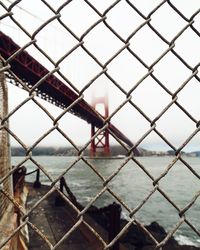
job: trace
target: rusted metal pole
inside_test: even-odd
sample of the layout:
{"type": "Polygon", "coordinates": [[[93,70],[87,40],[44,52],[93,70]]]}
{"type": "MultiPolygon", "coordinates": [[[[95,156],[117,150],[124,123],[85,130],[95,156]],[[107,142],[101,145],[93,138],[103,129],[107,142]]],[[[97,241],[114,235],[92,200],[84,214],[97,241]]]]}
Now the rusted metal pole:
{"type": "Polygon", "coordinates": [[[41,187],[40,176],[40,169],[37,169],[36,174],[36,180],[33,185],[34,188],[40,188],[41,187]]]}
{"type": "MultiPolygon", "coordinates": [[[[11,159],[10,146],[9,135],[6,129],[9,125],[8,120],[5,119],[8,113],[8,92],[6,84],[5,75],[3,71],[1,72],[3,65],[2,61],[0,59],[0,128],[0,179],[4,177],[7,173],[8,174],[11,169],[11,159]]],[[[3,216],[9,205],[10,204],[7,198],[3,195],[2,195],[0,191],[0,218],[3,216]]],[[[8,193],[12,195],[13,194],[12,183],[12,178],[10,175],[6,180],[1,183],[1,188],[8,192],[8,193]]]]}
{"type": "Polygon", "coordinates": [[[60,190],[63,194],[64,184],[64,178],[63,176],[60,180],[60,190]]]}
{"type": "MultiPolygon", "coordinates": [[[[121,210],[121,206],[115,202],[109,206],[109,225],[108,232],[109,242],[111,242],[117,235],[120,231],[120,222],[121,210]]],[[[119,242],[117,242],[109,249],[112,250],[119,250],[119,242]]]]}
{"type": "MultiPolygon", "coordinates": [[[[65,200],[62,198],[64,197],[62,197],[58,194],[59,195],[55,197],[55,206],[64,206],[65,204],[65,200]]],[[[65,181],[63,176],[60,180],[60,190],[63,194],[64,190],[64,183],[65,181]]]]}

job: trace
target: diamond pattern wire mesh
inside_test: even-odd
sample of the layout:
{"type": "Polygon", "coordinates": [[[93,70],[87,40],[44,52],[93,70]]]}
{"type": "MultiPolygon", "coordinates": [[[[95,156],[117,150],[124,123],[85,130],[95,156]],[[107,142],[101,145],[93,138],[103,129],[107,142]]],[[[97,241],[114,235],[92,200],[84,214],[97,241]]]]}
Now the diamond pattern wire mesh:
{"type": "Polygon", "coordinates": [[[193,35],[200,42],[200,31],[198,24],[200,9],[194,9],[191,2],[191,12],[189,16],[185,15],[177,1],[155,1],[154,8],[142,10],[139,1],[118,0],[106,2],[104,9],[100,8],[98,2],[92,1],[66,1],[57,6],[47,1],[43,0],[37,2],[44,10],[49,12],[49,18],[36,29],[30,30],[20,23],[14,13],[21,1],[0,1],[1,11],[0,21],[9,20],[18,28],[19,32],[26,35],[27,43],[16,53],[20,54],[22,51],[34,47],[53,68],[50,72],[51,75],[56,74],[63,78],[67,84],[78,94],[79,98],[67,108],[56,118],[37,100],[35,90],[44,81],[45,77],[36,82],[34,87],[29,86],[15,75],[12,71],[11,63],[16,54],[12,55],[7,59],[1,57],[3,64],[1,71],[12,78],[14,82],[29,92],[29,97],[24,100],[9,113],[1,118],[1,131],[7,131],[26,151],[26,157],[14,169],[0,179],[2,184],[15,170],[29,160],[43,172],[51,183],[51,189],[27,212],[21,207],[11,194],[1,187],[1,194],[9,199],[19,210],[22,216],[22,223],[0,246],[0,250],[19,231],[26,225],[32,228],[48,245],[50,249],[55,249],[83,222],[95,236],[96,234],[104,249],[109,249],[121,238],[132,224],[136,224],[142,231],[152,239],[155,244],[155,249],[161,249],[166,243],[177,231],[184,222],[200,237],[200,232],[185,214],[195,203],[199,199],[200,191],[195,194],[185,207],[178,206],[162,188],[159,184],[170,172],[178,160],[199,180],[199,175],[182,156],[181,152],[199,132],[200,128],[199,120],[192,115],[189,109],[184,107],[179,100],[179,96],[193,79],[200,82],[200,78],[198,73],[200,62],[192,58],[193,54],[188,58],[182,53],[184,49],[191,51],[193,35]],[[134,144],[134,148],[139,147],[144,140],[154,133],[174,151],[175,155],[164,171],[156,179],[132,152],[133,149],[121,142],[113,132],[109,131],[112,135],[127,151],[127,156],[122,164],[108,177],[104,177],[94,165],[83,154],[84,150],[90,145],[91,139],[81,148],[59,126],[59,121],[75,104],[83,99],[83,95],[90,89],[97,79],[102,76],[106,77],[123,95],[123,100],[104,121],[104,126],[94,135],[96,136],[108,127],[109,122],[113,119],[122,108],[129,104],[135,110],[147,121],[149,127],[134,144]],[[29,216],[39,204],[51,194],[55,189],[78,214],[78,220],[56,245],[52,245],[47,236],[29,221],[29,216]],[[84,214],[106,191],[129,213],[129,222],[111,242],[105,242],[101,237],[84,219],[84,214]],[[79,161],[83,162],[102,180],[102,188],[81,212],[59,189],[59,180],[79,161]],[[33,149],[53,131],[60,133],[76,150],[78,155],[72,164],[66,168],[55,180],[42,165],[33,158],[32,153],[33,149]],[[146,204],[148,207],[148,202],[155,192],[159,192],[166,202],[175,209],[179,217],[177,221],[168,233],[164,240],[158,242],[154,237],[134,215],[146,204]],[[7,127],[7,121],[30,100],[52,120],[52,126],[40,137],[29,147],[20,138],[17,134],[7,127]],[[146,196],[134,209],[128,206],[111,187],[110,183],[129,162],[134,162],[138,168],[142,170],[152,184],[152,189],[146,196]],[[156,127],[160,120],[173,106],[187,117],[196,127],[179,147],[175,147],[165,135],[156,127]],[[135,101],[132,97],[143,83],[150,80],[154,81],[170,99],[153,119],[135,101]],[[95,75],[89,74],[86,84],[79,89],[74,82],[70,81],[67,75],[63,75],[60,64],[75,54],[77,50],[81,50],[95,65],[97,69],[95,75]],[[57,20],[61,29],[73,39],[74,44],[66,53],[56,60],[52,58],[41,44],[37,40],[42,32],[57,20]],[[139,66],[144,68],[143,74],[138,77],[137,81],[133,80],[129,87],[126,86],[112,74],[110,67],[115,60],[120,57],[122,53],[126,53],[131,60],[135,60],[139,66]],[[165,79],[161,79],[155,72],[169,55],[173,57],[189,73],[173,91],[167,85],[165,79]],[[90,26],[84,27],[84,20],[79,20],[75,12],[73,17],[78,24],[78,29],[72,22],[68,24],[66,17],[69,12],[75,9],[77,2],[91,13],[90,26]],[[105,55],[97,52],[100,46],[99,41],[91,41],[90,35],[98,31],[99,27],[105,28],[105,43],[103,47],[106,51],[105,55]],[[116,11],[120,20],[120,11],[127,11],[127,19],[122,28],[116,24],[116,20],[109,19],[111,13],[116,11]],[[190,32],[192,37],[185,48],[179,47],[180,38],[184,37],[186,32],[190,32]],[[113,48],[106,41],[107,34],[117,41],[118,48],[113,48]],[[161,19],[163,11],[168,12],[173,21],[161,19]],[[172,29],[174,20],[182,24],[176,29],[172,29]],[[150,36],[148,40],[143,39],[144,32],[149,32],[150,36]],[[160,20],[158,25],[153,24],[156,18],[160,20]],[[145,50],[152,57],[145,58],[145,50]],[[90,44],[97,42],[95,50],[90,44]],[[141,45],[137,47],[139,38],[141,45]]]}

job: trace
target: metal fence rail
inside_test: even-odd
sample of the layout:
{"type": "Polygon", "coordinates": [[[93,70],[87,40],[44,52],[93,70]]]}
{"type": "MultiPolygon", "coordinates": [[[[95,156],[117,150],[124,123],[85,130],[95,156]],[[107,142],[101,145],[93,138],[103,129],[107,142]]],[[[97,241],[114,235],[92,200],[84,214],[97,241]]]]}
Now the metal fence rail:
{"type": "MultiPolygon", "coordinates": [[[[15,16],[15,11],[23,1],[18,0],[14,1],[0,1],[0,23],[9,20],[20,32],[28,37],[28,42],[19,50],[13,54],[7,59],[2,56],[0,58],[3,64],[0,73],[11,76],[13,81],[29,92],[29,97],[24,100],[9,113],[0,116],[1,123],[0,132],[7,133],[17,141],[26,151],[26,156],[23,161],[7,173],[1,173],[0,185],[11,177],[12,173],[29,160],[39,169],[45,174],[51,183],[51,190],[35,204],[29,211],[25,211],[3,185],[1,185],[0,194],[1,201],[6,197],[14,206],[18,208],[22,217],[22,222],[0,245],[1,250],[11,238],[26,225],[27,225],[37,232],[49,246],[49,249],[57,249],[62,241],[71,235],[71,234],[81,223],[85,224],[91,232],[97,236],[102,245],[102,249],[110,249],[125,234],[127,230],[132,224],[136,224],[155,244],[155,249],[161,249],[167,242],[178,230],[184,223],[188,225],[190,229],[200,236],[199,228],[196,228],[186,214],[198,200],[200,195],[200,189],[194,196],[188,204],[184,207],[178,206],[163,189],[159,186],[159,182],[166,177],[174,166],[176,162],[180,161],[196,178],[200,179],[200,175],[193,168],[181,154],[184,149],[199,132],[200,128],[199,118],[194,117],[188,109],[183,106],[179,100],[179,96],[185,88],[194,79],[200,83],[199,71],[200,61],[192,63],[176,49],[176,45],[181,37],[189,30],[200,43],[200,30],[197,24],[200,16],[200,9],[195,9],[191,8],[192,13],[188,16],[181,9],[181,4],[177,5],[174,1],[167,0],[161,1],[146,13],[141,9],[136,1],[123,0],[111,1],[110,5],[106,4],[106,8],[102,12],[95,1],[79,1],[98,17],[84,32],[74,32],[73,28],[64,21],[63,16],[64,11],[70,7],[70,4],[77,1],[66,1],[56,7],[49,1],[41,0],[44,9],[51,13],[49,19],[43,22],[38,28],[33,31],[27,30],[18,20],[15,16]],[[119,140],[116,135],[109,131],[115,138],[127,151],[127,156],[122,164],[106,179],[91,162],[83,155],[83,151],[87,148],[91,141],[89,141],[80,149],[76,146],[76,142],[71,140],[69,136],[65,134],[59,126],[58,122],[69,109],[65,109],[61,116],[54,118],[49,111],[38,102],[34,93],[35,87],[41,85],[45,79],[45,76],[32,86],[17,77],[12,70],[12,62],[17,54],[23,53],[23,51],[29,49],[29,47],[33,47],[41,53],[44,58],[53,66],[53,70],[50,71],[50,75],[58,74],[68,86],[75,91],[80,100],[77,97],[77,102],[81,101],[84,94],[94,83],[96,79],[103,75],[108,78],[117,89],[121,92],[124,97],[123,101],[103,123],[102,130],[106,130],[114,116],[125,106],[128,104],[135,110],[148,122],[149,126],[148,130],[139,138],[134,147],[140,147],[141,143],[153,132],[174,151],[174,156],[170,163],[160,175],[156,179],[132,152],[132,149],[119,140]],[[29,216],[36,207],[55,190],[56,190],[69,205],[74,210],[78,213],[78,218],[77,222],[63,237],[60,242],[53,246],[48,237],[29,221],[29,216]],[[104,192],[108,192],[129,214],[129,223],[118,233],[116,237],[109,242],[105,242],[99,234],[84,220],[84,216],[87,211],[104,192]],[[102,180],[102,190],[89,202],[85,208],[81,210],[74,205],[59,189],[59,181],[78,161],[82,161],[102,180]],[[75,161],[55,180],[48,174],[48,170],[39,164],[33,157],[32,152],[42,140],[54,130],[58,131],[77,151],[77,156],[75,161]],[[19,136],[9,129],[7,125],[10,119],[24,104],[31,100],[48,115],[52,122],[52,127],[36,141],[33,145],[27,146],[24,142],[20,140],[19,136]],[[160,242],[152,235],[136,217],[135,214],[145,205],[155,192],[159,192],[166,201],[166,204],[170,204],[177,212],[179,219],[164,239],[160,242]],[[152,189],[141,202],[134,208],[129,207],[112,189],[109,184],[118,174],[125,167],[128,162],[134,162],[145,174],[152,181],[152,189]],[[77,88],[76,84],[68,80],[67,76],[63,75],[59,67],[64,60],[78,50],[82,50],[100,69],[98,73],[80,90],[77,88]],[[165,135],[157,128],[157,124],[163,116],[174,106],[182,113],[184,113],[189,121],[193,123],[196,127],[179,147],[175,147],[165,135]],[[62,29],[76,41],[76,44],[57,60],[53,60],[44,49],[37,42],[37,38],[43,30],[50,25],[53,21],[57,21],[62,29]],[[172,99],[167,104],[152,120],[149,114],[137,105],[132,97],[135,92],[143,82],[152,78],[165,94],[172,99]],[[146,72],[127,90],[122,83],[114,78],[108,69],[111,63],[120,56],[122,52],[126,52],[131,57],[140,65],[146,69],[146,72]],[[90,38],[90,34],[102,24],[109,32],[122,46],[116,51],[104,62],[101,61],[92,49],[87,46],[85,40],[90,38]],[[174,91],[168,88],[167,84],[156,75],[154,68],[161,64],[162,60],[171,54],[189,73],[174,91]],[[136,52],[133,45],[135,37],[147,27],[153,35],[162,43],[165,48],[149,63],[143,58],[143,54],[136,52]],[[116,9],[122,3],[126,5],[127,10],[138,16],[140,22],[126,36],[121,34],[118,29],[109,22],[109,14],[116,9]],[[156,27],[153,23],[154,18],[164,6],[170,13],[175,16],[185,24],[169,39],[169,35],[165,35],[165,30],[156,27]]],[[[166,23],[173,26],[170,20],[163,20],[160,16],[160,23],[166,23]]],[[[80,26],[82,21],[77,16],[77,22],[80,26]]],[[[186,49],[193,46],[190,40],[186,49]]],[[[196,53],[200,52],[198,47],[196,53]]],[[[98,136],[99,132],[94,135],[98,136]]],[[[156,49],[152,46],[152,50],[156,49]]],[[[70,106],[72,108],[75,103],[70,106]]],[[[148,46],[148,39],[146,42],[148,46]]]]}

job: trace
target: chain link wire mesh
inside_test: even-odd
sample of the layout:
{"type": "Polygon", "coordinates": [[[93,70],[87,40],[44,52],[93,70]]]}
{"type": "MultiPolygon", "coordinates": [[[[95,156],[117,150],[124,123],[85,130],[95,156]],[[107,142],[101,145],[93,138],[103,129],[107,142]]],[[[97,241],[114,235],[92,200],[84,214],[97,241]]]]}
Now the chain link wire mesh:
{"type": "MultiPolygon", "coordinates": [[[[177,162],[181,162],[198,180],[200,175],[187,161],[181,153],[198,133],[200,129],[199,119],[194,116],[179,100],[179,96],[194,78],[198,83],[200,79],[198,72],[200,64],[199,55],[195,62],[183,55],[179,43],[180,39],[189,31],[192,38],[188,42],[187,47],[182,49],[191,51],[193,36],[200,42],[200,28],[198,24],[200,16],[200,9],[191,8],[195,4],[190,2],[191,12],[189,16],[184,13],[178,1],[154,1],[154,7],[146,11],[140,8],[140,3],[136,1],[120,0],[107,2],[103,10],[99,8],[99,4],[94,1],[66,1],[57,6],[49,1],[42,0],[37,2],[44,10],[49,12],[49,18],[45,21],[40,21],[41,25],[34,30],[27,29],[24,24],[20,23],[15,15],[15,11],[23,1],[18,0],[14,1],[0,1],[1,13],[0,19],[2,23],[7,20],[17,27],[20,34],[25,34],[28,42],[7,59],[1,56],[2,65],[1,72],[11,79],[17,85],[29,92],[29,96],[18,104],[13,110],[6,114],[1,112],[1,135],[7,133],[17,141],[26,151],[26,155],[20,163],[7,173],[2,173],[0,195],[2,202],[5,198],[18,209],[22,217],[22,222],[0,245],[1,250],[9,240],[26,225],[30,227],[46,242],[50,249],[57,249],[61,243],[73,233],[82,223],[98,238],[102,245],[102,249],[109,249],[125,234],[132,224],[137,225],[154,243],[156,249],[161,249],[172,236],[178,231],[182,224],[186,224],[199,238],[200,234],[199,229],[186,215],[198,200],[200,195],[200,189],[184,207],[180,207],[159,185],[162,180],[167,177],[177,162]],[[85,157],[83,152],[91,143],[92,138],[81,148],[77,147],[77,142],[72,140],[59,126],[59,122],[76,104],[82,100],[84,95],[103,74],[123,96],[123,100],[103,122],[103,126],[94,136],[98,136],[103,130],[108,129],[109,124],[125,105],[129,105],[147,121],[149,127],[140,137],[131,149],[124,143],[111,131],[110,133],[127,152],[127,156],[124,160],[109,177],[105,177],[96,166],[85,157]],[[78,98],[57,117],[53,116],[49,110],[39,102],[35,95],[43,95],[37,92],[37,88],[42,84],[45,79],[46,75],[32,86],[17,77],[12,70],[12,62],[17,54],[34,47],[51,66],[48,76],[56,74],[62,77],[67,85],[77,93],[78,98]],[[29,216],[55,189],[78,215],[77,221],[65,235],[54,245],[45,234],[29,221],[29,216]],[[51,189],[26,212],[7,189],[2,184],[9,179],[13,172],[28,161],[31,161],[48,179],[51,183],[51,189]],[[84,216],[88,210],[106,191],[123,207],[129,215],[129,221],[111,242],[105,242],[99,233],[85,220],[84,216]],[[102,188],[82,210],[76,207],[70,199],[59,190],[59,180],[71,170],[79,160],[88,166],[102,182],[102,188]],[[56,131],[61,135],[77,150],[77,156],[73,163],[67,167],[60,176],[55,179],[49,174],[47,169],[38,162],[31,153],[37,145],[54,131],[56,131]],[[168,232],[166,237],[160,242],[148,231],[137,217],[137,213],[144,205],[148,206],[150,198],[157,192],[164,198],[166,203],[175,209],[179,218],[168,232]],[[39,138],[33,144],[29,146],[14,132],[7,125],[12,116],[26,104],[31,101],[49,117],[52,123],[51,127],[39,138]],[[153,188],[135,208],[130,207],[112,188],[110,183],[126,166],[128,162],[134,162],[137,168],[141,170],[151,182],[153,188]],[[174,156],[161,174],[155,178],[141,160],[133,155],[133,148],[140,147],[142,142],[154,132],[174,152],[174,156]],[[164,133],[156,127],[160,120],[173,106],[187,117],[196,127],[179,147],[175,147],[164,133]],[[79,49],[91,59],[98,69],[96,75],[90,78],[86,84],[80,88],[60,71],[60,66],[64,60],[75,54],[79,49]],[[37,41],[39,34],[56,20],[61,30],[74,39],[75,43],[67,52],[55,60],[48,53],[37,41]],[[171,100],[167,102],[157,115],[153,118],[137,104],[132,96],[145,81],[149,82],[151,78],[171,100]],[[109,67],[115,59],[120,57],[122,53],[127,53],[128,57],[132,58],[141,66],[145,68],[145,72],[136,81],[132,81],[131,86],[128,88],[114,77],[109,67]],[[93,48],[87,45],[88,39],[90,42],[92,32],[98,32],[99,26],[103,26],[113,39],[120,44],[119,48],[113,52],[108,50],[103,63],[93,48]],[[173,57],[171,64],[175,61],[181,64],[187,72],[186,76],[173,91],[167,85],[165,79],[161,79],[155,72],[155,68],[163,66],[163,72],[168,70],[162,63],[169,55],[173,57]],[[72,3],[78,3],[98,18],[94,21],[91,17],[91,24],[84,29],[71,27],[63,17],[71,11],[72,3]],[[115,23],[110,21],[109,16],[113,11],[126,11],[118,8],[121,4],[126,7],[127,15],[138,17],[138,22],[131,26],[127,21],[122,25],[127,34],[123,33],[115,23]],[[153,42],[143,40],[143,35],[139,33],[150,32],[153,37],[153,42]],[[156,51],[153,61],[143,57],[146,49],[149,53],[156,51]],[[172,17],[172,21],[162,19],[162,8],[172,17]],[[172,29],[175,24],[172,15],[176,16],[177,21],[183,25],[176,30],[172,29]],[[139,38],[141,43],[139,51],[134,47],[135,39],[139,38]],[[157,40],[163,45],[161,50],[157,49],[157,40]],[[154,18],[159,18],[159,25],[154,25],[154,18]],[[166,24],[168,31],[173,30],[170,34],[166,32],[166,24]]],[[[74,14],[77,26],[82,27],[83,20],[74,14]]],[[[49,96],[48,101],[55,103],[49,96]]],[[[198,47],[194,52],[199,54],[198,47]]],[[[128,62],[123,63],[125,68],[128,62]]],[[[8,156],[4,154],[1,159],[8,156]]],[[[190,53],[190,57],[195,55],[190,53]]]]}

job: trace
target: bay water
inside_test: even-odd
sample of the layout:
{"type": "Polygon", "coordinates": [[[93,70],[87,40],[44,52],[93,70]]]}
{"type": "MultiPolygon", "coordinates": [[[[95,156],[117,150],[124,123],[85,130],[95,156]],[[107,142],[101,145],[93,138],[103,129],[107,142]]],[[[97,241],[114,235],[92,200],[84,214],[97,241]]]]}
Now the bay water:
{"type": "MultiPolygon", "coordinates": [[[[163,191],[178,208],[182,209],[187,206],[200,191],[200,181],[185,164],[178,160],[164,177],[160,179],[159,184],[160,192],[156,190],[134,216],[137,220],[146,225],[156,221],[168,231],[172,230],[180,220],[177,209],[162,195],[163,191]]],[[[105,179],[112,175],[116,170],[125,163],[125,159],[86,159],[89,165],[82,160],[77,161],[77,157],[57,156],[34,156],[34,160],[46,170],[53,180],[57,179],[63,173],[68,169],[64,176],[68,185],[80,203],[85,206],[101,191],[104,186],[100,177],[96,174],[92,168],[95,168],[105,179]]],[[[156,179],[162,174],[174,159],[173,157],[137,157],[138,164],[131,160],[126,163],[116,176],[114,176],[108,184],[109,188],[131,209],[136,208],[150,193],[154,188],[152,180],[148,175],[156,179]]],[[[175,238],[182,244],[194,245],[200,247],[200,237],[184,222],[175,234],[175,238]]],[[[185,216],[189,222],[193,224],[198,231],[200,231],[200,196],[195,201],[191,208],[186,211],[185,216]]],[[[107,190],[94,203],[95,206],[102,207],[117,201],[107,190]]],[[[196,173],[200,176],[200,158],[194,157],[184,157],[184,161],[189,164],[196,173]]],[[[29,160],[23,164],[27,168],[27,172],[30,172],[36,168],[35,164],[29,160]]],[[[50,186],[51,180],[45,174],[41,173],[41,182],[50,186]]],[[[24,157],[12,157],[12,165],[18,164],[24,160],[24,157]]],[[[129,214],[125,207],[122,207],[122,216],[128,220],[129,214]]],[[[26,180],[33,182],[35,179],[35,173],[26,177],[26,180]]]]}

